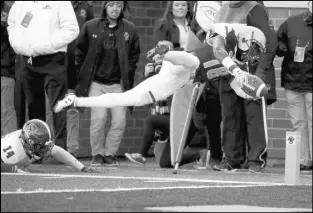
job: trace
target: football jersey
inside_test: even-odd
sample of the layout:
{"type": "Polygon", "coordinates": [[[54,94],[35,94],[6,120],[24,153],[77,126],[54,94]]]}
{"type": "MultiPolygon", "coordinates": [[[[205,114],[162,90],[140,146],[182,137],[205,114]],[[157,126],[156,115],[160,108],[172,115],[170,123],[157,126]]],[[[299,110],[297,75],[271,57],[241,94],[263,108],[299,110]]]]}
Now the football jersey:
{"type": "Polygon", "coordinates": [[[199,48],[194,52],[197,57],[199,58],[200,64],[196,71],[196,73],[195,82],[199,82],[203,83],[207,81],[208,81],[208,71],[213,72],[221,70],[226,70],[226,68],[222,65],[220,63],[215,57],[213,52],[213,48],[211,45],[207,44],[203,44],[203,46],[199,48]]]}
{"type": "Polygon", "coordinates": [[[22,144],[20,136],[22,130],[17,130],[6,135],[1,138],[1,159],[4,163],[9,164],[18,164],[26,158],[28,158],[22,144]]]}

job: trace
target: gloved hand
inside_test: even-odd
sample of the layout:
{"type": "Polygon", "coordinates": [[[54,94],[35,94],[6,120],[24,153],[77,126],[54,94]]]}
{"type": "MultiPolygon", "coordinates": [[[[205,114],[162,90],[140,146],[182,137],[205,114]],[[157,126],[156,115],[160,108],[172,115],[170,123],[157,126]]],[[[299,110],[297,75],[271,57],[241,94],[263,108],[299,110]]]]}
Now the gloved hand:
{"type": "Polygon", "coordinates": [[[98,171],[86,166],[84,166],[81,171],[81,172],[88,173],[103,173],[99,171],[98,171]]]}

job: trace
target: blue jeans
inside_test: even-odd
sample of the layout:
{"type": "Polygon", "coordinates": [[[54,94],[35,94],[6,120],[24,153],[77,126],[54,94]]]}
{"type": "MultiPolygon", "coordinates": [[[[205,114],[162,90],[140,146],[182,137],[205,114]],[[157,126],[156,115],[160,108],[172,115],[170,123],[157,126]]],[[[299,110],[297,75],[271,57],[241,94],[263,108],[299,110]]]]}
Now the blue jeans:
{"type": "Polygon", "coordinates": [[[0,135],[4,135],[14,131],[17,130],[17,123],[16,114],[14,106],[14,92],[15,82],[14,78],[7,77],[3,76],[1,76],[1,126],[3,130],[2,134],[0,135]]]}
{"type": "MultiPolygon", "coordinates": [[[[108,109],[101,107],[92,107],[91,110],[90,136],[90,141],[92,153],[92,156],[99,154],[103,156],[107,156],[110,155],[115,156],[117,153],[125,131],[127,118],[127,107],[116,107],[110,108],[111,114],[112,116],[111,125],[108,131],[106,141],[104,136],[105,125],[108,117],[107,116],[108,109]]],[[[123,92],[121,84],[106,85],[96,82],[92,82],[89,92],[89,97],[101,95],[105,93],[121,93],[123,92]]]]}
{"type": "Polygon", "coordinates": [[[297,131],[301,132],[300,159],[300,164],[307,166],[312,166],[312,93],[301,93],[289,90],[286,90],[286,94],[287,108],[288,114],[293,127],[293,131],[297,131]]]}

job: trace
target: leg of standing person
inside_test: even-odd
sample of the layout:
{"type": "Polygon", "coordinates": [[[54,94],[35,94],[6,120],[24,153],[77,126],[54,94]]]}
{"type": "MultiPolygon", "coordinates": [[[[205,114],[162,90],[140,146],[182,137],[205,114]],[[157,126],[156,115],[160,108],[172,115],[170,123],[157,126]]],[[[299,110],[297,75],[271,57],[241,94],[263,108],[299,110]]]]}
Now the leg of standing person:
{"type": "MultiPolygon", "coordinates": [[[[80,123],[79,116],[79,111],[76,109],[70,109],[68,110],[67,111],[67,146],[68,152],[72,154],[73,156],[78,157],[79,151],[79,127],[80,123]]],[[[75,93],[75,87],[77,83],[76,74],[75,61],[75,57],[70,50],[68,53],[67,51],[67,70],[68,93],[75,93]]]]}
{"type": "Polygon", "coordinates": [[[45,97],[46,113],[46,120],[45,120],[51,130],[51,132],[53,132],[54,134],[55,131],[53,123],[53,110],[51,109],[51,105],[47,94],[45,91],[45,97]]]}
{"type": "MultiPolygon", "coordinates": [[[[110,109],[112,117],[111,122],[106,139],[104,150],[104,162],[109,165],[114,165],[118,164],[115,157],[117,153],[119,148],[125,131],[127,119],[127,107],[126,107],[120,106],[122,107],[115,107],[110,109]]],[[[123,91],[121,84],[115,84],[108,86],[108,91],[105,92],[109,93],[122,93],[123,91]]]]}
{"type": "MultiPolygon", "coordinates": [[[[104,134],[105,126],[107,118],[107,114],[108,108],[94,107],[92,109],[91,107],[90,126],[90,142],[92,154],[92,160],[91,164],[92,166],[96,166],[104,164],[103,158],[105,150],[104,149],[104,144],[105,136],[104,134]]],[[[89,90],[89,95],[87,96],[92,97],[102,95],[104,92],[103,85],[95,82],[92,82],[92,83],[89,90]]]]}
{"type": "MultiPolygon", "coordinates": [[[[224,91],[220,93],[220,97],[222,113],[223,130],[222,141],[222,146],[224,153],[224,159],[222,163],[218,166],[214,166],[214,169],[221,171],[231,170],[240,168],[240,164],[245,161],[245,141],[244,136],[246,132],[244,128],[245,126],[244,111],[243,103],[243,99],[236,95],[234,91],[230,90],[228,91],[224,91]]],[[[229,83],[220,81],[220,83],[229,83]]]]}
{"type": "Polygon", "coordinates": [[[14,92],[14,104],[16,113],[17,121],[17,128],[20,129],[22,128],[26,120],[26,99],[24,90],[22,84],[21,73],[24,65],[22,64],[24,63],[23,56],[17,56],[16,66],[15,71],[15,79],[16,77],[14,92]]]}
{"type": "Polygon", "coordinates": [[[208,133],[210,146],[211,156],[209,163],[212,168],[214,165],[218,165],[222,160],[222,158],[223,154],[221,140],[222,142],[221,135],[221,123],[222,119],[221,114],[221,108],[220,101],[218,95],[215,97],[208,97],[206,103],[207,107],[206,116],[206,126],[208,133]]]}
{"type": "Polygon", "coordinates": [[[245,104],[246,114],[245,112],[246,117],[247,131],[248,161],[249,170],[252,172],[261,172],[266,165],[267,157],[267,145],[264,128],[263,115],[262,108],[262,104],[261,100],[254,101],[252,100],[244,100],[245,104]]]}
{"type": "MultiPolygon", "coordinates": [[[[310,167],[312,163],[312,159],[310,162],[310,148],[309,143],[312,143],[312,141],[309,142],[309,134],[308,123],[307,121],[308,119],[306,111],[306,108],[310,109],[309,105],[310,105],[308,100],[307,107],[305,101],[305,93],[301,93],[292,91],[290,90],[286,90],[287,111],[291,122],[292,123],[293,131],[297,131],[301,132],[300,161],[301,166],[302,165],[303,169],[305,169],[305,167],[310,167]]],[[[311,95],[311,100],[312,100],[312,96],[311,95]]],[[[311,102],[311,107],[312,105],[312,101],[311,102]]],[[[312,122],[312,118],[311,116],[311,120],[312,122]]]]}
{"type": "Polygon", "coordinates": [[[14,106],[14,93],[15,79],[10,77],[2,76],[1,77],[1,126],[2,126],[4,130],[3,131],[4,134],[7,134],[16,130],[17,130],[17,123],[16,114],[14,106]]]}
{"type": "Polygon", "coordinates": [[[46,118],[45,111],[45,100],[44,83],[44,79],[42,74],[36,71],[35,67],[31,64],[27,62],[29,58],[30,57],[24,57],[23,55],[23,64],[21,67],[21,81],[25,95],[27,103],[28,113],[29,120],[34,119],[46,120],[44,119],[46,118]]]}
{"type": "Polygon", "coordinates": [[[308,123],[309,139],[307,142],[309,144],[310,156],[311,165],[310,166],[312,171],[312,162],[313,158],[312,153],[312,93],[306,93],[305,96],[306,111],[307,115],[308,123]]]}
{"type": "Polygon", "coordinates": [[[67,150],[67,130],[66,111],[56,114],[52,110],[53,107],[60,98],[64,97],[67,92],[67,84],[66,65],[65,67],[66,61],[66,57],[65,53],[56,53],[56,54],[45,56],[41,56],[43,64],[41,65],[38,61],[39,65],[38,66],[41,72],[44,73],[44,88],[48,98],[50,105],[50,109],[52,112],[54,130],[55,134],[55,144],[61,147],[65,150],[67,150]]]}

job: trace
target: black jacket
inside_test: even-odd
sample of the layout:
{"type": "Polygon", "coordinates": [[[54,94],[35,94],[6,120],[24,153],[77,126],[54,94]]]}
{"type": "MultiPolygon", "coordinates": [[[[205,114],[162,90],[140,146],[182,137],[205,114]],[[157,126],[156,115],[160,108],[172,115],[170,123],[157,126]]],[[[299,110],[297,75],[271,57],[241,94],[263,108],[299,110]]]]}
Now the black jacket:
{"type": "Polygon", "coordinates": [[[290,17],[280,26],[277,33],[278,41],[277,55],[284,57],[282,64],[281,81],[281,86],[286,89],[292,90],[298,92],[312,92],[312,14],[306,11],[306,13],[290,17]],[[297,45],[297,40],[299,40],[298,46],[303,47],[307,46],[305,49],[304,61],[299,63],[300,62],[294,62],[295,49],[297,45]]]}
{"type": "Polygon", "coordinates": [[[9,11],[10,8],[5,4],[4,4],[2,9],[1,7],[1,76],[4,76],[8,77],[15,78],[15,53],[11,46],[10,46],[8,34],[7,29],[7,19],[9,11]]]}
{"type": "MultiPolygon", "coordinates": [[[[79,27],[80,30],[84,24],[88,21],[94,18],[93,5],[86,1],[72,1],[73,9],[74,9],[77,20],[79,27]]],[[[71,89],[75,89],[75,87],[77,83],[77,72],[75,66],[75,58],[74,54],[76,45],[76,39],[69,44],[67,48],[68,64],[67,70],[68,88],[71,89]]]]}
{"type": "MultiPolygon", "coordinates": [[[[180,48],[179,37],[179,29],[175,23],[173,19],[171,14],[170,13],[168,19],[159,19],[155,21],[154,38],[156,44],[159,41],[166,40],[171,42],[174,46],[174,48],[180,48]]],[[[196,22],[192,22],[192,18],[187,18],[188,25],[193,32],[197,35],[198,35],[201,28],[196,22]]]]}
{"type": "MultiPolygon", "coordinates": [[[[92,82],[96,69],[95,65],[98,64],[99,56],[103,48],[102,43],[104,35],[101,30],[108,25],[108,20],[100,18],[96,18],[85,23],[77,39],[75,58],[76,69],[79,70],[78,75],[78,83],[76,89],[77,96],[88,96],[90,86],[92,82]]],[[[124,92],[132,88],[134,83],[134,77],[140,55],[140,47],[139,38],[136,30],[134,24],[124,18],[119,21],[116,31],[116,44],[118,51],[119,64],[124,92]]]]}

